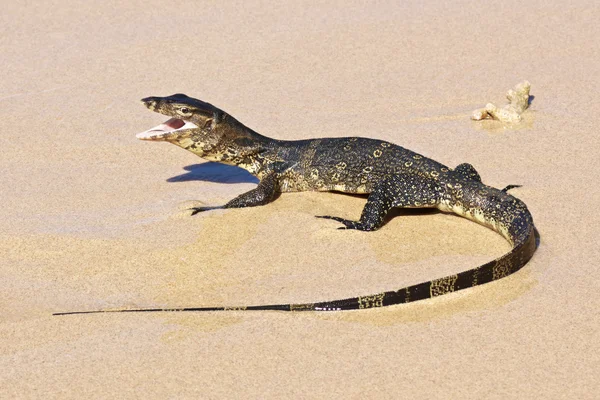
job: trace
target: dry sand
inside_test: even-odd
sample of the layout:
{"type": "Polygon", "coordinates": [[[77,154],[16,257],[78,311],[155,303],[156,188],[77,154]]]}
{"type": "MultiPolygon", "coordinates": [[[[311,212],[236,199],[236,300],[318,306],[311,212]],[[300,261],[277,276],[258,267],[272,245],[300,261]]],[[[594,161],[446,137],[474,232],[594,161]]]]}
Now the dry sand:
{"type": "Polygon", "coordinates": [[[136,1],[124,2],[5,2],[0,19],[0,116],[3,128],[0,137],[0,398],[504,398],[521,399],[596,398],[598,393],[600,301],[599,258],[599,177],[600,7],[596,1],[507,1],[487,6],[478,1],[390,2],[366,6],[362,2],[136,1]],[[522,184],[513,193],[529,205],[543,241],[531,262],[518,274],[482,287],[407,306],[334,314],[269,312],[116,314],[52,317],[51,312],[127,307],[230,305],[327,300],[389,290],[466,269],[503,254],[510,248],[499,235],[467,220],[439,213],[400,215],[375,233],[336,231],[337,224],[312,217],[319,213],[358,218],[364,198],[328,193],[286,194],[269,206],[180,217],[188,199],[217,205],[253,187],[255,179],[234,168],[218,168],[174,146],[137,141],[134,134],[165,120],[139,104],[140,97],[182,92],[216,104],[262,134],[285,139],[354,135],[387,139],[450,165],[472,162],[489,185],[522,184]],[[535,98],[520,130],[506,130],[494,122],[472,122],[469,113],[489,102],[504,104],[504,92],[522,79],[530,80],[535,98]]]}

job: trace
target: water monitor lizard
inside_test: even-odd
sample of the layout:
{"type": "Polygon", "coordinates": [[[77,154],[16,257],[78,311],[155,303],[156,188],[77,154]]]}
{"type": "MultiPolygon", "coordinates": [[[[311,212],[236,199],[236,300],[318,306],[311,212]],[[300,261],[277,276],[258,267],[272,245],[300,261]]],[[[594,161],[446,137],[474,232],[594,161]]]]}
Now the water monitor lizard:
{"type": "MultiPolygon", "coordinates": [[[[336,311],[386,306],[417,301],[476,286],[502,278],[517,271],[529,261],[536,249],[536,232],[531,215],[524,203],[506,192],[515,185],[501,190],[485,185],[474,167],[466,163],[452,169],[414,152],[385,141],[358,137],[312,139],[292,141],[277,140],[261,135],[247,127],[222,110],[208,103],[180,94],[165,97],[149,97],[141,100],[150,110],[172,117],[164,123],[136,136],[141,140],[170,142],[207,160],[238,166],[245,169],[260,180],[257,187],[220,206],[193,208],[193,214],[207,210],[258,206],[270,203],[279,192],[309,191],[334,191],[369,195],[359,221],[354,221],[332,216],[319,216],[337,221],[344,226],[339,229],[376,230],[381,226],[387,213],[394,207],[413,208],[429,207],[456,214],[493,229],[509,241],[513,247],[509,253],[480,266],[463,272],[396,290],[346,299],[305,304],[285,304],[232,307],[198,307],[159,309],[107,310],[111,312],[259,310],[308,311],[336,311]]],[[[90,313],[107,311],[73,312],[90,313]]]]}

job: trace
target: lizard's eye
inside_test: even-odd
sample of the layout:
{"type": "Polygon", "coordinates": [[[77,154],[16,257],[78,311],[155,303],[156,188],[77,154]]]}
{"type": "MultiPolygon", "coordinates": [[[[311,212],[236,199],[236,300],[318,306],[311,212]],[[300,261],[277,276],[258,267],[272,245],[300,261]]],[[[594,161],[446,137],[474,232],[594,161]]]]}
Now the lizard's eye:
{"type": "Polygon", "coordinates": [[[187,107],[182,107],[177,110],[179,114],[183,115],[187,115],[191,114],[191,110],[187,107]]]}

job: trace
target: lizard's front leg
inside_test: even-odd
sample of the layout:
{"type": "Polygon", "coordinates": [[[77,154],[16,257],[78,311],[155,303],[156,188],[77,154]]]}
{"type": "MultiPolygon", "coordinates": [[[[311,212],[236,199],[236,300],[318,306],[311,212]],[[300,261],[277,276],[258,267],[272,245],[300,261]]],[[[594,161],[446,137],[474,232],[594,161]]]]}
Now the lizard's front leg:
{"type": "Polygon", "coordinates": [[[277,173],[270,173],[261,180],[256,188],[242,194],[233,199],[224,205],[220,206],[196,207],[190,209],[193,215],[203,211],[218,209],[252,207],[266,204],[273,200],[277,192],[278,182],[277,173]]]}
{"type": "Polygon", "coordinates": [[[366,231],[372,231],[377,229],[383,225],[385,217],[393,207],[435,207],[439,202],[441,198],[441,194],[438,183],[434,179],[408,174],[402,174],[389,177],[379,182],[369,196],[366,204],[363,210],[359,221],[354,221],[332,216],[318,216],[318,218],[332,219],[341,223],[345,226],[338,229],[354,229],[366,231]]]}

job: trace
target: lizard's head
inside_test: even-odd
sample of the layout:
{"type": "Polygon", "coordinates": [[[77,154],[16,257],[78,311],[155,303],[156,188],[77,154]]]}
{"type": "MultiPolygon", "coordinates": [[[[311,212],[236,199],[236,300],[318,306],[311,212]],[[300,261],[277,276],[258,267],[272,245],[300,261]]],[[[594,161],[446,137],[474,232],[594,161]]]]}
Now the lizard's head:
{"type": "Polygon", "coordinates": [[[170,117],[167,121],[155,127],[136,135],[137,139],[152,141],[165,141],[183,148],[207,160],[233,164],[237,165],[244,161],[245,156],[259,151],[259,142],[265,138],[246,127],[237,120],[211,104],[187,96],[183,94],[176,94],[165,97],[149,97],[142,99],[142,103],[151,110],[170,117]]]}
{"type": "Polygon", "coordinates": [[[155,127],[136,135],[137,139],[155,141],[165,141],[176,143],[183,139],[191,137],[194,133],[198,134],[215,127],[224,114],[221,110],[208,103],[189,97],[183,94],[175,94],[167,97],[148,97],[141,100],[144,105],[151,110],[170,117],[167,121],[155,127]]]}

